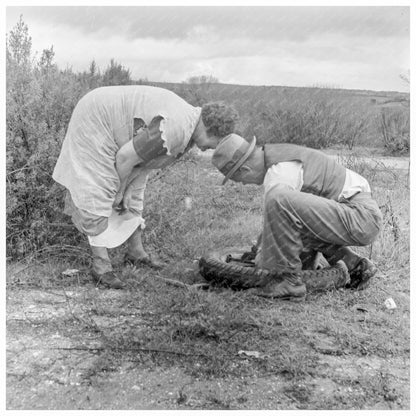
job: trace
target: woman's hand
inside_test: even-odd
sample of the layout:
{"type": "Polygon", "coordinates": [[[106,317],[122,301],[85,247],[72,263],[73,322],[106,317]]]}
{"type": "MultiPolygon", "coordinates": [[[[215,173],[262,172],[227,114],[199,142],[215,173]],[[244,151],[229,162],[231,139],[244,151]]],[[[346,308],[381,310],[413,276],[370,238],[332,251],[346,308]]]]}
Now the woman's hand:
{"type": "Polygon", "coordinates": [[[113,206],[113,208],[117,210],[121,210],[121,204],[123,200],[123,193],[121,192],[117,192],[115,199],[112,206],[113,206]]]}
{"type": "Polygon", "coordinates": [[[143,162],[143,160],[136,154],[132,139],[120,148],[116,155],[115,165],[118,175],[120,179],[120,183],[118,192],[116,196],[116,200],[113,205],[113,207],[117,207],[123,199],[123,195],[130,179],[135,166],[143,162]]]}
{"type": "Polygon", "coordinates": [[[132,196],[132,194],[133,190],[131,186],[128,186],[124,193],[124,195],[121,191],[117,192],[115,199],[113,203],[113,208],[118,211],[120,212],[120,214],[124,213],[124,212],[129,210],[131,206],[132,196]]]}
{"type": "Polygon", "coordinates": [[[121,202],[122,212],[127,211],[129,211],[131,207],[132,195],[133,190],[131,186],[127,186],[126,190],[125,191],[121,202]]]}

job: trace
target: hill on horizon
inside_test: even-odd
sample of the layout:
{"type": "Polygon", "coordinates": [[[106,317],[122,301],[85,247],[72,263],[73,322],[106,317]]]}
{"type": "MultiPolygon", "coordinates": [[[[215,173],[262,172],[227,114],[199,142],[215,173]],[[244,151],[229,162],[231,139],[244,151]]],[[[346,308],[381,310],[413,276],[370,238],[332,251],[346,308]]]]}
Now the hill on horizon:
{"type": "Polygon", "coordinates": [[[288,141],[297,143],[301,142],[312,147],[325,147],[331,144],[353,140],[357,143],[374,147],[384,147],[380,133],[380,114],[394,112],[405,113],[409,111],[410,93],[391,91],[350,90],[337,88],[270,86],[257,86],[215,83],[170,83],[141,80],[135,84],[149,85],[169,89],[183,98],[192,105],[201,106],[208,101],[223,101],[233,105],[240,114],[239,133],[248,137],[254,134],[261,142],[288,141]],[[358,131],[360,138],[354,136],[358,131]],[[320,134],[327,137],[318,137],[320,134]]]}
{"type": "Polygon", "coordinates": [[[143,84],[156,86],[172,90],[179,89],[185,85],[217,90],[226,90],[243,93],[251,91],[256,93],[268,91],[268,93],[274,93],[290,91],[297,92],[304,91],[310,93],[316,92],[317,90],[326,92],[331,95],[336,95],[338,94],[351,96],[374,97],[379,99],[386,98],[390,100],[393,98],[400,100],[410,97],[410,93],[401,91],[376,90],[354,89],[347,89],[327,86],[291,86],[269,85],[257,85],[233,84],[218,82],[203,82],[199,83],[179,82],[166,82],[142,80],[134,81],[135,84],[143,84]]]}

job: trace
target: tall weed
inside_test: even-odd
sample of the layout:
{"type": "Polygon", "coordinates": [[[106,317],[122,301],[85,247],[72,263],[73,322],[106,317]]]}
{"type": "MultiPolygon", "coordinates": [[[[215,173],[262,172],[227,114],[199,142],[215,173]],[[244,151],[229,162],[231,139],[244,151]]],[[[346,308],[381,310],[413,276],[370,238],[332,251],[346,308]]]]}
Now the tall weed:
{"type": "Polygon", "coordinates": [[[392,108],[382,108],[379,118],[379,130],[383,140],[384,147],[387,153],[395,155],[408,154],[410,149],[410,115],[408,107],[396,107],[392,108]]]}

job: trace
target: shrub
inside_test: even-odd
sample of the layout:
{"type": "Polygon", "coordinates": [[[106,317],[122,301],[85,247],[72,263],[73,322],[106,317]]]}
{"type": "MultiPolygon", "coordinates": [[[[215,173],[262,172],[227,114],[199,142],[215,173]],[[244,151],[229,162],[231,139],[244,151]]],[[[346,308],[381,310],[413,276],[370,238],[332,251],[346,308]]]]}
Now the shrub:
{"type": "Polygon", "coordinates": [[[383,108],[380,113],[379,120],[379,130],[382,137],[385,150],[387,154],[395,155],[404,154],[408,154],[410,149],[410,116],[408,108],[404,107],[394,107],[392,108],[383,108]]]}
{"type": "Polygon", "coordinates": [[[251,122],[246,132],[248,136],[255,134],[261,143],[284,142],[307,146],[315,148],[325,148],[340,142],[342,114],[341,108],[337,105],[323,98],[312,97],[308,100],[282,103],[283,107],[279,105],[273,107],[261,102],[258,105],[251,117],[251,122]]]}
{"type": "Polygon", "coordinates": [[[52,174],[72,112],[76,104],[85,93],[94,88],[105,85],[131,84],[130,71],[112,60],[102,76],[93,60],[88,71],[76,75],[71,69],[61,71],[54,62],[54,52],[53,47],[44,50],[37,61],[32,56],[32,44],[28,29],[21,16],[19,21],[6,38],[6,82],[7,86],[6,107],[6,208],[7,220],[6,227],[7,255],[11,257],[19,257],[50,244],[76,244],[83,238],[70,223],[68,218],[62,213],[64,188],[53,181],[52,174]]]}
{"type": "Polygon", "coordinates": [[[6,144],[6,179],[6,205],[7,221],[6,226],[7,244],[7,255],[17,257],[39,248],[48,243],[62,240],[62,232],[58,227],[54,232],[52,223],[65,221],[62,217],[62,191],[52,179],[51,175],[59,152],[73,107],[83,92],[72,73],[67,71],[62,74],[53,62],[54,53],[53,48],[45,50],[37,63],[31,59],[31,42],[26,26],[21,19],[8,39],[7,53],[6,144]]]}
{"type": "Polygon", "coordinates": [[[120,64],[111,59],[109,65],[105,71],[103,75],[103,85],[109,86],[114,85],[127,85],[132,83],[131,77],[130,70],[125,68],[120,64]]]}
{"type": "Polygon", "coordinates": [[[349,110],[346,106],[342,119],[341,123],[340,136],[340,143],[347,147],[351,151],[358,143],[363,136],[368,132],[370,125],[370,114],[361,112],[360,114],[356,109],[350,108],[349,110]]]}

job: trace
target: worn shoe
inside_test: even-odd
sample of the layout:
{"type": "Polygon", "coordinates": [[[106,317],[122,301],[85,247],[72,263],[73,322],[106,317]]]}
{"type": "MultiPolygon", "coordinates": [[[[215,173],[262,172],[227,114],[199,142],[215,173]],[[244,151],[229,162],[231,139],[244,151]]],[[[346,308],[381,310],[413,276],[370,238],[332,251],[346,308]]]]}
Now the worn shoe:
{"type": "Polygon", "coordinates": [[[313,250],[309,250],[301,252],[300,258],[302,262],[302,270],[320,270],[329,267],[329,264],[321,252],[313,250]]]}
{"type": "Polygon", "coordinates": [[[131,265],[135,267],[147,266],[157,270],[159,270],[166,266],[166,264],[160,261],[155,259],[150,255],[146,257],[137,259],[134,259],[127,254],[126,254],[124,258],[124,264],[127,265],[131,265]]]}
{"type": "Polygon", "coordinates": [[[374,264],[367,258],[363,257],[353,269],[349,271],[350,275],[350,284],[346,286],[351,289],[361,290],[365,289],[369,286],[371,278],[375,276],[378,270],[374,264]]]}
{"type": "Polygon", "coordinates": [[[241,262],[246,263],[254,263],[258,251],[258,247],[255,245],[254,244],[251,248],[251,250],[247,252],[244,252],[241,257],[241,262]]]}
{"type": "Polygon", "coordinates": [[[97,285],[100,284],[112,289],[122,289],[126,286],[125,285],[117,276],[113,271],[106,272],[102,274],[99,274],[93,270],[91,272],[92,277],[97,284],[97,285]]]}
{"type": "Polygon", "coordinates": [[[269,283],[262,287],[254,289],[252,293],[256,294],[256,295],[268,298],[279,298],[284,300],[299,301],[303,301],[306,295],[306,287],[298,273],[289,273],[285,275],[283,280],[279,281],[273,281],[269,283]]]}

